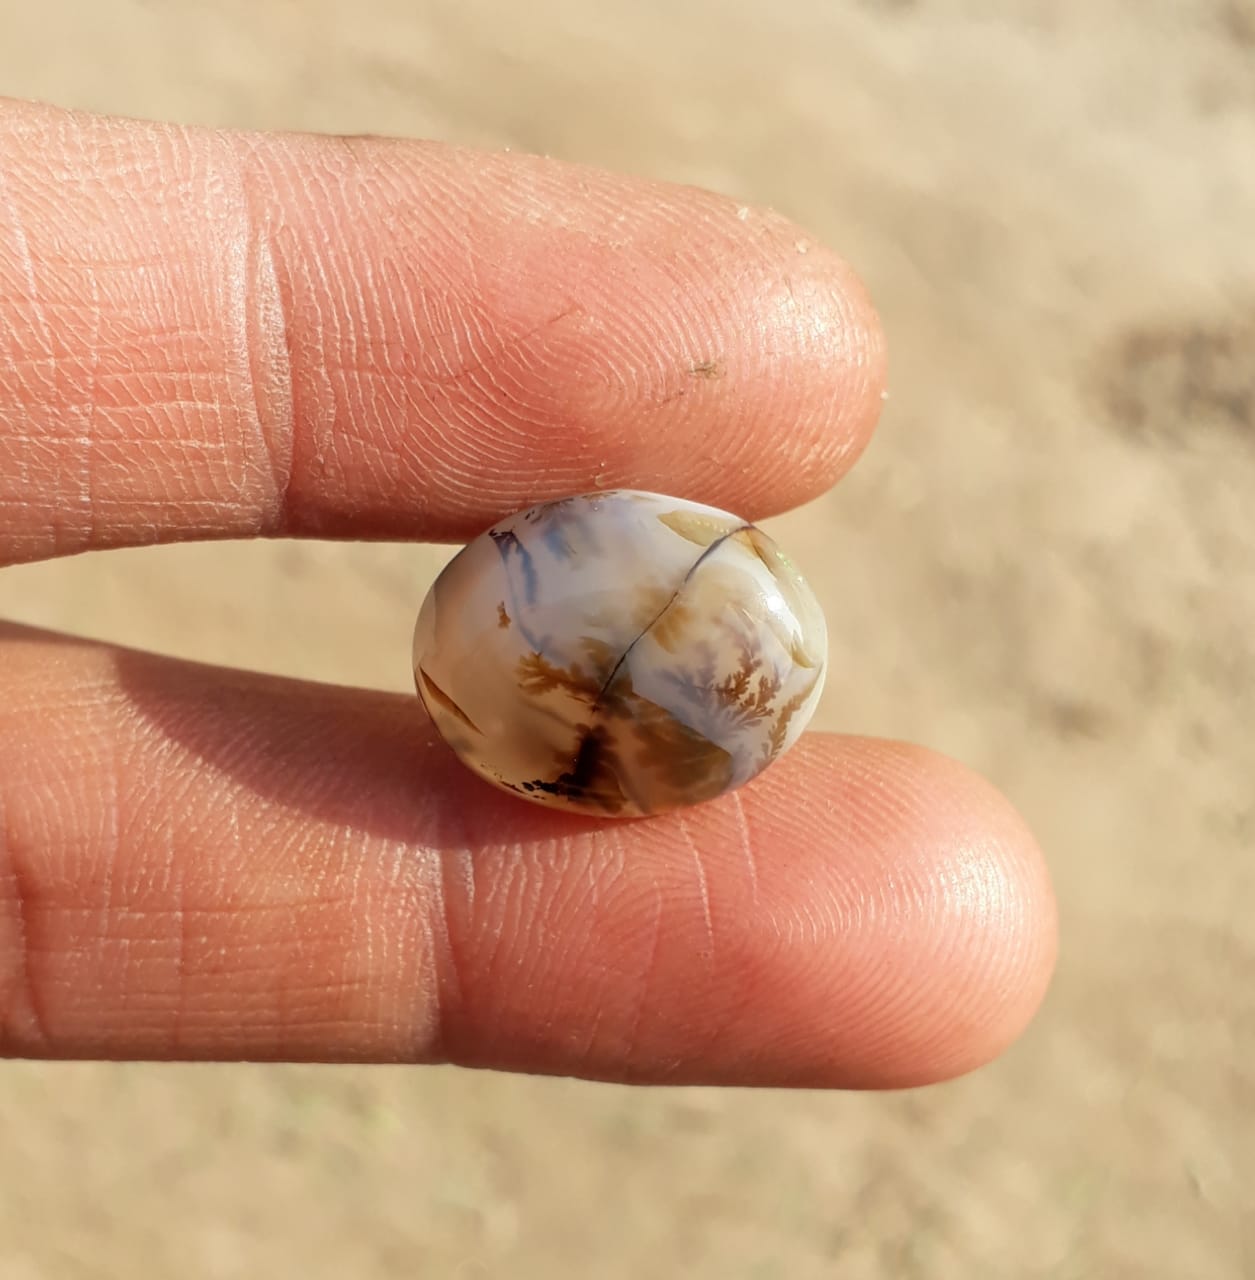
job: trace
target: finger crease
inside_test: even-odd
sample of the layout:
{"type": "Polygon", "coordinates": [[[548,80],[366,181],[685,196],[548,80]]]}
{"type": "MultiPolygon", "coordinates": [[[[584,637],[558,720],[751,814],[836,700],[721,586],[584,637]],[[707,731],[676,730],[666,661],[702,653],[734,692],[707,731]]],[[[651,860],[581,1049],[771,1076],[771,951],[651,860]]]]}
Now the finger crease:
{"type": "Polygon", "coordinates": [[[263,505],[259,513],[258,534],[276,534],[283,528],[291,503],[295,425],[289,308],[280,280],[273,232],[264,201],[258,197],[255,175],[242,156],[237,161],[245,235],[245,253],[237,287],[239,291],[238,310],[243,327],[249,395],[258,447],[268,460],[273,496],[268,509],[263,505]]]}

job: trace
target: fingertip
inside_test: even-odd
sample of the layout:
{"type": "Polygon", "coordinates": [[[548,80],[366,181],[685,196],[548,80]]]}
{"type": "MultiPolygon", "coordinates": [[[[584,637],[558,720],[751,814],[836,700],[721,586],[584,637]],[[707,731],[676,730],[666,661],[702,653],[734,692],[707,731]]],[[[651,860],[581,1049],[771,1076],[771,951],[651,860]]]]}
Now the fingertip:
{"type": "Polygon", "coordinates": [[[524,154],[486,155],[450,148],[356,140],[350,147],[310,138],[294,149],[288,139],[262,171],[270,205],[283,205],[287,239],[276,245],[289,316],[301,318],[316,364],[307,370],[298,346],[292,371],[298,430],[292,498],[298,523],[326,532],[345,510],[390,529],[402,493],[422,488],[442,536],[466,536],[508,511],[542,498],[593,488],[636,487],[692,496],[755,518],[785,510],[826,490],[862,452],[879,413],[885,372],[883,331],[864,287],[848,263],[784,217],[693,188],[653,183],[524,154]],[[345,379],[336,472],[311,464],[323,455],[298,433],[323,410],[325,370],[360,369],[363,351],[390,374],[396,391],[381,397],[377,377],[345,379]],[[310,291],[304,281],[369,281],[371,314],[363,332],[345,331],[326,310],[345,290],[310,291]],[[395,462],[384,496],[374,461],[383,454],[395,462]],[[313,184],[322,203],[316,211],[298,203],[313,184]],[[326,226],[352,227],[352,236],[327,238],[326,226]],[[327,339],[352,340],[352,350],[327,349],[327,339]]]}
{"type": "Polygon", "coordinates": [[[832,941],[828,968],[825,1035],[829,1056],[815,1061],[816,1074],[828,1084],[889,1089],[927,1084],[964,1074],[995,1059],[1024,1031],[1045,996],[1056,958],[1057,913],[1047,870],[1037,842],[1011,803],[983,778],[956,761],[920,747],[900,743],[815,736],[793,763],[815,787],[826,785],[829,803],[810,807],[808,844],[832,849],[835,824],[848,823],[840,862],[810,874],[811,888],[823,886],[837,904],[842,927],[832,941]]]}
{"type": "Polygon", "coordinates": [[[754,417],[764,437],[782,445],[789,474],[771,477],[791,505],[812,498],[828,489],[853,465],[867,445],[881,413],[887,374],[887,350],[883,325],[864,282],[852,264],[805,229],[771,209],[737,206],[732,214],[748,236],[747,253],[761,254],[762,270],[754,288],[747,289],[745,323],[747,372],[754,417]]]}
{"type": "Polygon", "coordinates": [[[855,463],[869,441],[881,411],[886,368],[884,331],[864,285],[848,261],[778,213],[691,188],[654,186],[637,191],[624,205],[634,222],[631,240],[619,244],[600,277],[614,282],[614,292],[595,307],[601,319],[594,351],[581,350],[572,368],[602,367],[606,376],[590,389],[564,371],[556,382],[571,389],[570,409],[580,434],[598,457],[598,484],[634,486],[679,493],[757,518],[785,511],[826,491],[855,463]]]}
{"type": "Polygon", "coordinates": [[[1021,1033],[1041,1001],[1053,966],[1055,939],[1054,901],[1038,848],[1014,809],[992,787],[963,766],[923,749],[891,742],[811,735],[754,784],[703,808],[652,823],[635,834],[632,862],[637,881],[666,885],[664,931],[650,946],[649,1007],[632,1023],[633,1045],[615,1051],[630,1078],[657,1078],[657,1062],[668,1061],[667,1080],[691,1082],[875,1089],[911,1087],[951,1078],[991,1061],[1021,1033]]]}
{"type": "Polygon", "coordinates": [[[1036,839],[1010,800],[979,774],[950,758],[916,747],[899,748],[917,763],[916,819],[932,839],[921,839],[920,888],[934,903],[920,936],[921,961],[934,969],[937,1004],[931,1018],[918,1019],[920,1046],[916,1069],[905,1071],[901,1084],[922,1084],[956,1077],[991,1062],[1021,1036],[1039,1009],[1053,974],[1057,950],[1057,909],[1046,863],[1036,839]]]}

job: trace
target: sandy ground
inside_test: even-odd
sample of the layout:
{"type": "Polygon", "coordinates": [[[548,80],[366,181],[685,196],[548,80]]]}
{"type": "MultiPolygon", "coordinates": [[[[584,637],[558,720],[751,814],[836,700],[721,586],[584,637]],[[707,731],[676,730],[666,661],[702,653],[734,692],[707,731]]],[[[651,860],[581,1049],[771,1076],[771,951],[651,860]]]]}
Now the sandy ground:
{"type": "MultiPolygon", "coordinates": [[[[1057,983],[1034,1029],[999,1065],[950,1086],[894,1097],[627,1090],[444,1071],[9,1065],[0,1070],[0,1277],[587,1277],[1151,1277],[1230,1280],[1243,1275],[1238,1152],[1252,1109],[1250,995],[1255,979],[1251,902],[1255,691],[1255,5],[1249,0],[730,0],[644,0],[601,7],[564,0],[122,2],[0,0],[0,92],[178,121],[414,134],[530,149],[712,187],[780,208],[847,253],[872,285],[892,339],[893,393],[878,442],[840,491],[777,525],[818,585],[833,624],[835,669],[822,715],[824,726],[920,739],[984,770],[1019,802],[1045,844],[1063,903],[1063,952],[1057,983]]],[[[17,569],[0,576],[0,609],[13,617],[187,655],[328,679],[404,689],[410,620],[443,552],[313,545],[179,547],[17,569]]]]}

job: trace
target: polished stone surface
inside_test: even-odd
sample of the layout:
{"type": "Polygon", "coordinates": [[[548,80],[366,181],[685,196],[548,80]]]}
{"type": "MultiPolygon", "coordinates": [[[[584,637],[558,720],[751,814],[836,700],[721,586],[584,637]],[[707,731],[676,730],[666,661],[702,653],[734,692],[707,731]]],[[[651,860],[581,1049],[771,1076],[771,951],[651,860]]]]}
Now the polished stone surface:
{"type": "Polygon", "coordinates": [[[751,524],[718,509],[662,495],[623,490],[577,496],[541,505],[502,521],[466,547],[441,574],[423,605],[414,636],[416,686],[439,731],[468,765],[493,784],[543,804],[629,818],[701,802],[748,782],[795,741],[817,706],[824,680],[827,644],[824,616],[808,585],[768,536],[751,524]]]}

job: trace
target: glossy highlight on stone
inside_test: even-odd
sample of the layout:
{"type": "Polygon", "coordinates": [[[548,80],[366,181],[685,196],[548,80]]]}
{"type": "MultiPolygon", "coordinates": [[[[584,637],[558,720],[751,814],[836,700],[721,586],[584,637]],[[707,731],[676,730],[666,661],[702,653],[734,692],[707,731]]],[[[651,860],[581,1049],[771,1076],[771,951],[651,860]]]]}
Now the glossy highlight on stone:
{"type": "Polygon", "coordinates": [[[490,782],[536,803],[608,816],[637,817],[702,802],[747,782],[792,745],[810,718],[821,694],[827,657],[826,623],[811,589],[769,537],[753,525],[719,509],[657,494],[618,489],[552,501],[508,517],[466,546],[441,573],[424,602],[416,626],[413,657],[417,689],[439,732],[467,765],[490,782]]]}

